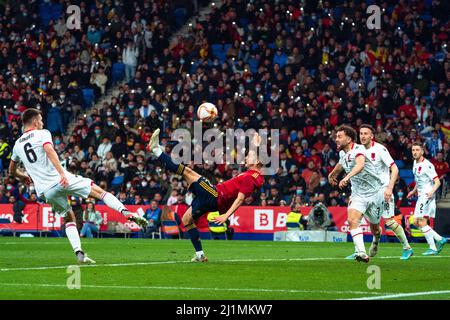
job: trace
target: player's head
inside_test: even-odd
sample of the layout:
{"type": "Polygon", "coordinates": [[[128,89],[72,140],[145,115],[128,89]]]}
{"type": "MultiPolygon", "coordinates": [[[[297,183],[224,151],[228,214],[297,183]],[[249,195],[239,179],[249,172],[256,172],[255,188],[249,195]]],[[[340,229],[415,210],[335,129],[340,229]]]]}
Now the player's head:
{"type": "Polygon", "coordinates": [[[42,130],[44,125],[42,119],[42,115],[40,110],[33,108],[29,108],[24,111],[21,118],[22,118],[22,123],[24,128],[35,128],[39,130],[42,130]]]}
{"type": "Polygon", "coordinates": [[[262,168],[262,164],[259,160],[256,152],[252,150],[250,150],[247,155],[245,159],[245,167],[248,169],[258,169],[262,168]]]}
{"type": "Polygon", "coordinates": [[[371,125],[367,124],[364,124],[360,126],[359,135],[361,144],[362,144],[367,147],[367,146],[371,144],[374,138],[375,129],[371,125]]]}
{"type": "Polygon", "coordinates": [[[422,143],[418,142],[414,142],[412,146],[412,154],[414,159],[417,160],[418,160],[423,156],[424,152],[424,147],[422,143]]]}
{"type": "Polygon", "coordinates": [[[357,136],[356,132],[352,127],[345,125],[340,125],[336,130],[336,137],[335,141],[339,149],[344,149],[350,144],[356,141],[356,136],[357,136]]]}

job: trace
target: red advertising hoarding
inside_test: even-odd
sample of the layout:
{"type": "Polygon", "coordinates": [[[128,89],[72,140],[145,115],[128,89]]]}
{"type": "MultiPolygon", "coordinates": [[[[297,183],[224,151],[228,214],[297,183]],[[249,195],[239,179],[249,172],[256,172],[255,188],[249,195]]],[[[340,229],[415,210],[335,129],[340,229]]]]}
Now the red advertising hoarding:
{"type": "MultiPolygon", "coordinates": [[[[282,206],[254,207],[249,207],[243,206],[238,209],[235,214],[230,217],[230,225],[236,233],[273,233],[279,231],[285,231],[287,216],[290,211],[290,207],[282,206]]],[[[8,218],[12,223],[7,225],[7,229],[37,231],[60,230],[63,223],[62,218],[58,215],[53,213],[49,205],[29,204],[24,209],[23,224],[13,222],[13,212],[12,205],[5,204],[0,206],[0,218],[8,218]]],[[[103,221],[99,230],[107,230],[108,222],[120,222],[133,231],[139,231],[139,227],[133,222],[127,221],[126,217],[104,205],[96,205],[96,209],[102,214],[103,221]]],[[[330,212],[339,232],[348,232],[347,211],[346,207],[329,207],[330,212]]],[[[201,232],[209,231],[206,216],[202,216],[196,223],[201,232]]],[[[180,205],[178,206],[171,206],[171,210],[175,211],[181,219],[188,207],[187,205],[180,205]]],[[[143,214],[149,207],[148,205],[140,206],[135,206],[131,205],[126,207],[131,211],[143,214]]],[[[360,225],[365,233],[370,233],[369,223],[363,218],[360,225]]],[[[400,210],[406,218],[413,213],[414,208],[400,208],[400,210]]],[[[312,207],[304,207],[301,214],[308,215],[312,207]]],[[[384,231],[384,223],[381,224],[384,231]]]]}

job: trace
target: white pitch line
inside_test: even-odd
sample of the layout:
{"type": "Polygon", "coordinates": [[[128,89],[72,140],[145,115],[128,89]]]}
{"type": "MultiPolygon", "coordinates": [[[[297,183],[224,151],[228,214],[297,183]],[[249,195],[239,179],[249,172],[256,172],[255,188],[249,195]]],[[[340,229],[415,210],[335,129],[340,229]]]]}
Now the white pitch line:
{"type": "MultiPolygon", "coordinates": [[[[192,291],[203,291],[207,290],[214,291],[230,291],[253,292],[268,292],[291,293],[313,293],[336,294],[352,294],[363,295],[370,294],[375,295],[388,294],[386,293],[359,291],[344,291],[322,290],[306,290],[284,289],[251,288],[226,288],[204,287],[184,287],[162,286],[119,286],[97,285],[81,285],[81,289],[86,288],[120,289],[145,290],[151,289],[156,290],[173,290],[177,291],[181,290],[192,291]]],[[[47,284],[15,283],[0,283],[0,291],[3,286],[25,286],[48,287],[58,287],[67,288],[67,285],[59,284],[47,284]]]]}
{"type": "MultiPolygon", "coordinates": [[[[233,262],[273,262],[271,261],[280,262],[290,262],[313,261],[325,261],[327,260],[332,261],[341,260],[345,260],[344,258],[332,257],[312,257],[310,258],[302,258],[266,259],[235,259],[213,260],[212,263],[233,262]]],[[[161,261],[139,262],[123,263],[101,264],[79,265],[79,267],[117,267],[128,266],[151,265],[177,264],[180,263],[193,263],[188,260],[176,260],[174,261],[161,261]]],[[[63,266],[50,266],[34,267],[12,268],[1,268],[0,272],[15,271],[45,270],[60,269],[65,269],[70,265],[65,265],[63,266]]],[[[417,256],[412,259],[423,258],[435,259],[438,258],[450,258],[450,256],[417,256]]],[[[399,256],[386,256],[384,257],[378,257],[378,259],[399,259],[399,256]]]]}
{"type": "Polygon", "coordinates": [[[450,290],[446,290],[442,291],[429,291],[421,292],[403,293],[384,295],[383,295],[375,297],[364,297],[358,298],[344,299],[347,300],[373,300],[388,299],[392,299],[406,297],[420,296],[431,295],[446,294],[450,294],[450,290]]]}

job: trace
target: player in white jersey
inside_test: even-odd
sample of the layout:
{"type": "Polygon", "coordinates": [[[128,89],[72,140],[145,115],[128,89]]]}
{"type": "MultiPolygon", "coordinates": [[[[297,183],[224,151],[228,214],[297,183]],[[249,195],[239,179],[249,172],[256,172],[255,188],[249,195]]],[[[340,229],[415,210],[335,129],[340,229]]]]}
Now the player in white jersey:
{"type": "Polygon", "coordinates": [[[339,186],[342,190],[351,180],[351,195],[348,207],[348,222],[350,226],[350,230],[357,252],[355,259],[358,261],[368,262],[369,258],[365,249],[362,229],[360,224],[363,214],[371,224],[371,230],[374,230],[377,234],[380,233],[379,223],[381,216],[381,207],[383,194],[381,181],[374,172],[371,172],[365,165],[366,161],[365,150],[363,146],[355,143],[356,139],[356,132],[353,128],[343,125],[336,129],[336,143],[340,151],[340,160],[328,177],[330,184],[336,187],[338,174],[344,169],[346,176],[339,182],[339,186]]]}
{"type": "MultiPolygon", "coordinates": [[[[374,141],[374,136],[375,130],[371,125],[365,124],[360,127],[359,135],[361,144],[365,147],[366,155],[366,167],[380,177],[383,187],[384,193],[384,197],[382,205],[382,216],[385,221],[385,226],[392,230],[404,247],[401,257],[402,260],[407,260],[413,255],[413,251],[410,246],[403,228],[394,218],[395,214],[394,213],[395,205],[393,193],[393,189],[398,176],[399,170],[389,152],[384,146],[374,141]]],[[[372,257],[377,254],[379,241],[380,237],[374,237],[371,246],[369,249],[369,256],[372,257]]],[[[374,229],[372,231],[373,235],[377,234],[374,229]]]]}
{"type": "Polygon", "coordinates": [[[26,183],[33,181],[38,196],[45,199],[47,203],[51,204],[54,211],[59,213],[65,220],[66,234],[80,263],[96,263],[88,257],[82,250],[74,213],[68,201],[68,195],[75,195],[83,198],[92,197],[101,200],[111,208],[127,216],[128,220],[133,221],[141,225],[146,225],[146,220],[133,213],[129,212],[117,198],[110,193],[103,190],[89,179],[74,175],[64,169],[59,162],[58,156],[54,149],[51,135],[48,130],[43,129],[42,115],[39,110],[31,108],[22,113],[23,134],[15,143],[9,168],[10,173],[26,183]],[[27,173],[21,171],[16,164],[21,160],[27,173]]]}
{"type": "Polygon", "coordinates": [[[436,255],[440,253],[447,241],[447,238],[441,236],[428,225],[427,218],[434,218],[436,213],[435,193],[440,186],[440,180],[436,172],[433,164],[428,160],[424,158],[424,148],[421,143],[415,142],[412,147],[412,153],[414,160],[413,171],[416,184],[413,190],[407,194],[407,198],[410,198],[417,194],[418,198],[415,209],[414,216],[414,223],[423,233],[430,248],[422,255],[436,255]]]}

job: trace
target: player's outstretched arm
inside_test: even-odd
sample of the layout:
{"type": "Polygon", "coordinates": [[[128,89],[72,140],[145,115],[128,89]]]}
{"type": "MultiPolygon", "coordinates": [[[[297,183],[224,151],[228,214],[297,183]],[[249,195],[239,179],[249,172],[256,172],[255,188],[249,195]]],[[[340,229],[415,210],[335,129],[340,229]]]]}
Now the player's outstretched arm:
{"type": "Polygon", "coordinates": [[[226,213],[215,218],[214,221],[215,222],[219,224],[225,223],[227,219],[241,206],[245,199],[245,197],[244,193],[239,192],[237,197],[229,209],[226,213]]]}
{"type": "Polygon", "coordinates": [[[343,169],[342,165],[338,163],[333,169],[328,176],[328,182],[329,180],[330,185],[334,186],[337,185],[337,176],[341,173],[343,169]]]}
{"type": "Polygon", "coordinates": [[[26,184],[30,184],[31,183],[31,179],[27,174],[23,172],[17,167],[16,162],[15,162],[11,160],[9,166],[9,173],[14,176],[18,178],[22,181],[26,183],[26,184]]]}
{"type": "Polygon", "coordinates": [[[341,189],[345,187],[348,183],[351,178],[356,175],[360,173],[364,168],[365,161],[365,157],[362,155],[358,156],[355,159],[356,164],[350,172],[340,181],[339,186],[341,189]]]}
{"type": "Polygon", "coordinates": [[[52,145],[48,143],[43,146],[47,156],[59,174],[60,174],[61,178],[60,184],[64,187],[68,187],[68,181],[66,176],[65,175],[64,170],[59,161],[58,156],[52,145]]]}

